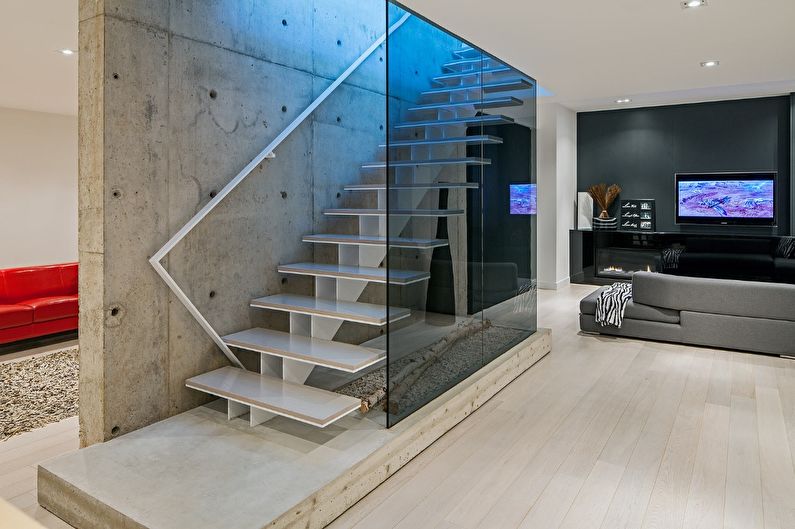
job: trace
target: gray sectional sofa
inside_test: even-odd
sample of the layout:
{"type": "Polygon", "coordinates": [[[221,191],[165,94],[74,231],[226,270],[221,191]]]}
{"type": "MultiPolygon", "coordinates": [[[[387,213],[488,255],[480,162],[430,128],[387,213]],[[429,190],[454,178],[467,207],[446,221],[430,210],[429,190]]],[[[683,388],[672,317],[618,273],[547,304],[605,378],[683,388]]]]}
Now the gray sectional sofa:
{"type": "Polygon", "coordinates": [[[595,321],[596,300],[603,287],[584,298],[580,304],[580,329],[588,332],[774,354],[795,355],[795,285],[787,284],[687,277],[637,271],[633,277],[633,297],[626,308],[622,327],[602,326],[595,321]]]}

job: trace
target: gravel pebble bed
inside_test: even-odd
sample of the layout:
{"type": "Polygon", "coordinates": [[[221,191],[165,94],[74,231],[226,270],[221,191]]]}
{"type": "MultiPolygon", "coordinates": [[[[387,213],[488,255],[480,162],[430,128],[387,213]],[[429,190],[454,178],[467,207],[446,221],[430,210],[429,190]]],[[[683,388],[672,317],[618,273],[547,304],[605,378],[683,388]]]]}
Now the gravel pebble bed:
{"type": "MultiPolygon", "coordinates": [[[[426,370],[403,397],[393,404],[397,406],[398,415],[402,416],[420,407],[479,369],[493,358],[484,358],[484,351],[505,351],[507,345],[512,346],[525,336],[528,332],[505,327],[493,326],[482,332],[482,343],[480,333],[458,341],[444,356],[443,360],[436,361],[426,370]]],[[[338,393],[363,399],[386,386],[386,366],[367,373],[361,377],[337,389],[338,393]]],[[[392,373],[400,372],[405,366],[421,357],[428,348],[424,348],[407,355],[389,366],[392,373]]]]}
{"type": "Polygon", "coordinates": [[[48,354],[27,359],[0,364],[0,442],[19,434],[74,416],[78,415],[78,380],[79,376],[78,347],[75,346],[48,354]]]}

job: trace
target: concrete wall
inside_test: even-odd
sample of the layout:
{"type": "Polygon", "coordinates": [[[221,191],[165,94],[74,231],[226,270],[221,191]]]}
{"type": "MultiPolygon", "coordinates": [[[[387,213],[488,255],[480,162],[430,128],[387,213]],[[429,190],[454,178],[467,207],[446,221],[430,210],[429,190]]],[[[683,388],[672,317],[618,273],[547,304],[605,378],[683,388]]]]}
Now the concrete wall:
{"type": "MultiPolygon", "coordinates": [[[[80,120],[81,428],[83,445],[102,441],[204,403],[206,396],[183,388],[185,379],[225,364],[226,360],[148,265],[147,258],[155,251],[294,118],[385,30],[383,2],[315,0],[311,2],[236,0],[148,0],[144,2],[80,0],[80,120]]],[[[277,159],[265,162],[174,250],[166,261],[167,268],[214,327],[222,334],[256,325],[286,328],[285,316],[249,309],[250,297],[280,292],[311,293],[311,280],[283,278],[276,273],[278,263],[312,259],[316,250],[299,239],[308,232],[327,229],[352,230],[347,221],[329,221],[320,214],[326,207],[350,205],[350,198],[340,190],[344,183],[361,181],[357,165],[374,158],[385,134],[384,53],[380,49],[277,150],[277,159]]]]}
{"type": "Polygon", "coordinates": [[[73,116],[0,108],[0,239],[2,246],[0,253],[0,268],[5,268],[77,261],[77,118],[73,116]]]}
{"type": "Polygon", "coordinates": [[[538,284],[541,289],[556,289],[568,283],[569,279],[569,230],[574,227],[576,207],[576,177],[577,173],[576,140],[576,112],[555,103],[545,103],[538,106],[538,191],[540,199],[538,206],[538,284]]]}

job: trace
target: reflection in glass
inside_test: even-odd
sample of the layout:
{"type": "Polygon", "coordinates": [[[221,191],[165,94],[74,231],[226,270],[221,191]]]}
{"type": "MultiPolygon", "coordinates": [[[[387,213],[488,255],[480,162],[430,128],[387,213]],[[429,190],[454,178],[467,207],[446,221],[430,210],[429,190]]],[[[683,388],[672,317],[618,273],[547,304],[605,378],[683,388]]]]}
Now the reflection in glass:
{"type": "Polygon", "coordinates": [[[386,208],[388,286],[387,295],[390,315],[387,334],[387,425],[392,426],[536,331],[535,195],[535,82],[527,76],[415,15],[387,39],[387,144],[386,185],[382,195],[386,208]],[[409,317],[396,318],[406,307],[411,310],[409,317]],[[409,282],[400,279],[407,276],[423,279],[409,282]]]}

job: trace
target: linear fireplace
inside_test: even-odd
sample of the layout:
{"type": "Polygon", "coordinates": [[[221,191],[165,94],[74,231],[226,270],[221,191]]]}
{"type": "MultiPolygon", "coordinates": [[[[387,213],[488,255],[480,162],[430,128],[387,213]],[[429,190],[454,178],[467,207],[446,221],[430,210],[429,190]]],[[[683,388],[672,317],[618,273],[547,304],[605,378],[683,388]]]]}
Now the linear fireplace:
{"type": "Polygon", "coordinates": [[[603,248],[598,248],[596,252],[595,267],[596,276],[601,278],[610,279],[631,279],[633,273],[637,271],[656,271],[655,264],[655,260],[659,255],[659,251],[653,250],[628,249],[613,247],[607,247],[603,248]]]}

